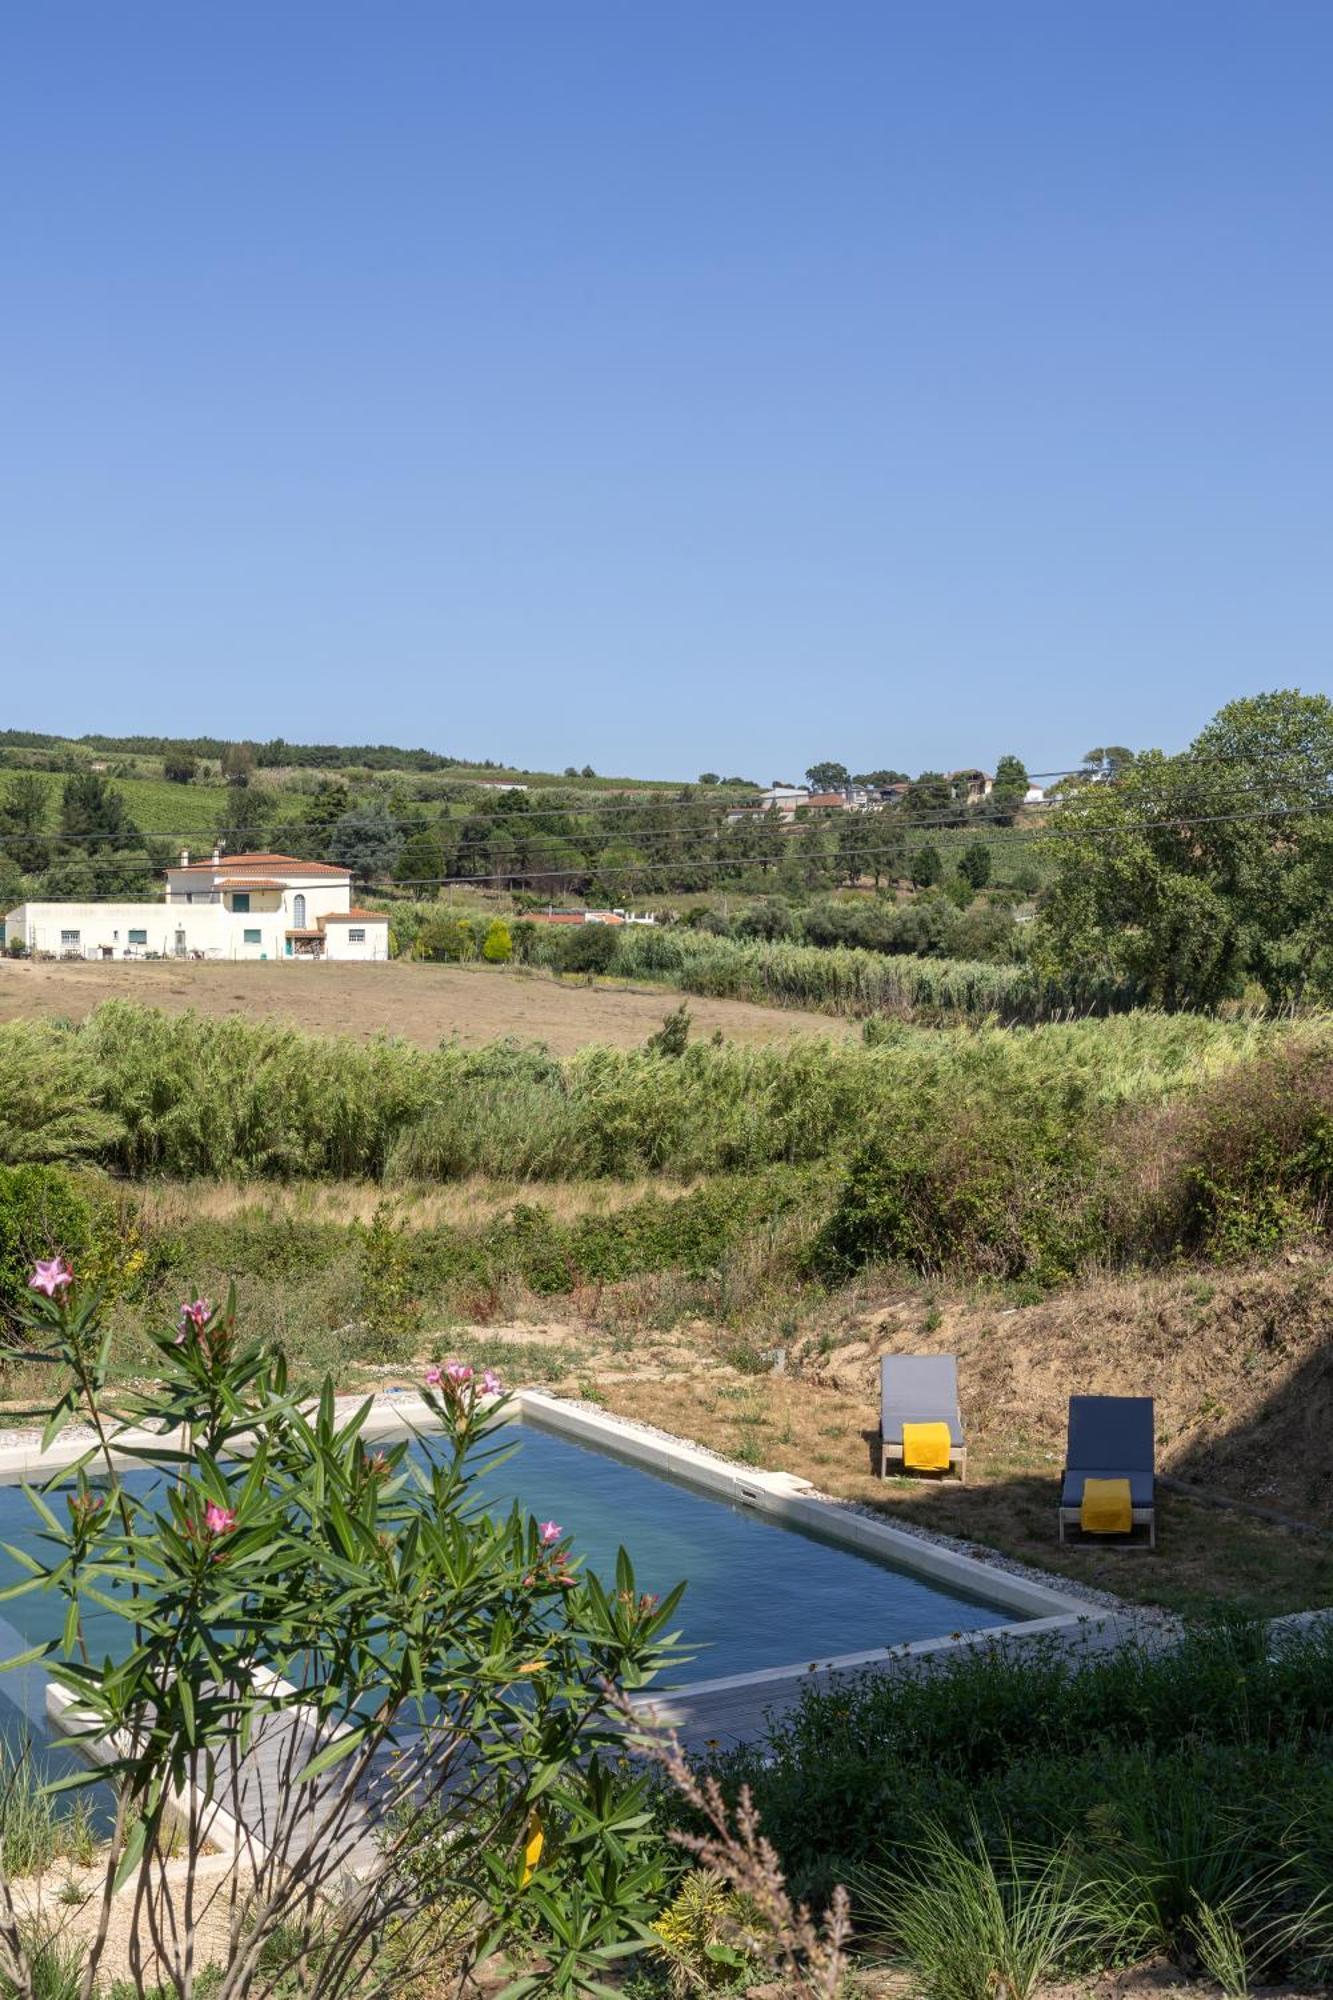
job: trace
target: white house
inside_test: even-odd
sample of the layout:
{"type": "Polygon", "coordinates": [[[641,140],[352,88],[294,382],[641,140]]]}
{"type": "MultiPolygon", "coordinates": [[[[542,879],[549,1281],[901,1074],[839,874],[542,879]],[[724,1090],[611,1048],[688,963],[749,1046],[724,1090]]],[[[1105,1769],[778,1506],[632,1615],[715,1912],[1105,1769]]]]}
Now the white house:
{"type": "Polygon", "coordinates": [[[217,850],[207,862],[191,862],[188,850],[166,873],[165,901],[135,903],[25,903],[7,913],[4,937],[35,953],[91,959],[152,956],[215,959],[386,960],[389,954],[387,916],[352,906],[350,870],[270,852],[222,856],[217,850]]]}

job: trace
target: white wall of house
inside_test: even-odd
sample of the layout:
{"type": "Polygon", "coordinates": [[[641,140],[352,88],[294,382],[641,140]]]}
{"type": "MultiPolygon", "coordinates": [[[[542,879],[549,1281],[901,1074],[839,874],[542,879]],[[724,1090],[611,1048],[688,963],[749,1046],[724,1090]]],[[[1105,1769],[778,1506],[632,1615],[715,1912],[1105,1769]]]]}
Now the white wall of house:
{"type": "Polygon", "coordinates": [[[365,921],[347,922],[340,920],[326,922],[325,930],[325,956],[330,960],[380,960],[389,957],[388,919],[371,920],[368,916],[365,921]]]}
{"type": "Polygon", "coordinates": [[[161,903],[112,903],[30,902],[11,910],[6,917],[6,942],[20,941],[29,951],[90,958],[164,956],[200,951],[213,958],[224,955],[226,919],[218,905],[178,910],[161,903]]]}

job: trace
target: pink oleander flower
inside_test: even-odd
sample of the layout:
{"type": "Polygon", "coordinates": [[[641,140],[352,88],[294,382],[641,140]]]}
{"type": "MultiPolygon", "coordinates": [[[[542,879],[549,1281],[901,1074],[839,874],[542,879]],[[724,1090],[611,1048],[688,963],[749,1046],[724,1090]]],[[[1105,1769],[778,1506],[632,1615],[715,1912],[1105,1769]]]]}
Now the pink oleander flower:
{"type": "Polygon", "coordinates": [[[192,1331],[196,1336],[202,1333],[214,1311],[212,1302],[204,1298],[199,1298],[191,1302],[182,1302],[179,1310],[178,1329],[174,1344],[178,1346],[184,1345],[192,1331]]]}
{"type": "Polygon", "coordinates": [[[73,1273],[60,1256],[47,1260],[38,1260],[33,1273],[28,1282],[29,1288],[42,1292],[49,1298],[53,1298],[58,1290],[72,1283],[73,1273]]]}
{"type": "Polygon", "coordinates": [[[488,1368],[483,1373],[481,1379],[481,1387],[482,1393],[488,1396],[499,1396],[503,1391],[503,1385],[501,1377],[495,1370],[488,1368]]]}
{"type": "Polygon", "coordinates": [[[461,1388],[473,1380],[473,1371],[471,1367],[464,1363],[456,1361],[449,1363],[444,1372],[447,1381],[456,1388],[461,1388]]]}
{"type": "Polygon", "coordinates": [[[434,1388],[439,1387],[443,1380],[443,1370],[437,1366],[432,1366],[426,1371],[424,1379],[427,1386],[434,1388]]]}
{"type": "Polygon", "coordinates": [[[205,1526],[211,1535],[220,1535],[228,1533],[236,1527],[237,1517],[235,1511],[210,1501],[205,1508],[205,1526]]]}
{"type": "Polygon", "coordinates": [[[551,1546],[559,1541],[563,1531],[561,1525],[551,1520],[539,1524],[538,1529],[539,1540],[543,1546],[551,1546]]]}

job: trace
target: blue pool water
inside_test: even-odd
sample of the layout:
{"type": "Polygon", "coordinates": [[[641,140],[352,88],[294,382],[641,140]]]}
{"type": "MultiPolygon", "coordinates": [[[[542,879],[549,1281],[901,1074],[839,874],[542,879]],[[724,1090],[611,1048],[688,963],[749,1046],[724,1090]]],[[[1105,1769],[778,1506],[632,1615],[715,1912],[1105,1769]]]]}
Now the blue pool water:
{"type": "Polygon", "coordinates": [[[532,1424],[523,1423],[517,1453],[483,1477],[509,1500],[514,1495],[541,1519],[554,1518],[574,1540],[575,1550],[598,1575],[612,1577],[617,1549],[623,1542],[633,1561],[639,1588],[662,1593],[684,1578],[688,1584],[676,1618],[693,1657],[676,1678],[693,1681],[788,1665],[1012,1622],[1014,1611],[954,1593],[910,1571],[889,1566],[803,1532],[532,1424]]]}
{"type": "MultiPolygon", "coordinates": [[[[625,1545],[635,1566],[637,1587],[661,1594],[683,1578],[688,1585],[676,1619],[692,1657],[674,1676],[679,1683],[792,1665],[1010,1622],[1016,1614],[792,1528],[526,1422],[511,1425],[503,1436],[513,1447],[479,1477],[479,1499],[489,1510],[506,1511],[515,1499],[539,1518],[559,1521],[579,1560],[608,1581],[613,1579],[617,1549],[625,1545]]],[[[0,1659],[60,1632],[62,1608],[54,1595],[34,1593],[0,1605],[0,1659]]],[[[41,1673],[30,1669],[0,1675],[0,1731],[44,1730],[41,1673]]],[[[0,1542],[36,1550],[40,1530],[37,1518],[19,1487],[0,1487],[0,1542]]],[[[84,1627],[91,1652],[115,1652],[125,1643],[126,1627],[114,1614],[91,1608],[84,1627]]],[[[0,1549],[0,1584],[18,1574],[0,1549]]]]}

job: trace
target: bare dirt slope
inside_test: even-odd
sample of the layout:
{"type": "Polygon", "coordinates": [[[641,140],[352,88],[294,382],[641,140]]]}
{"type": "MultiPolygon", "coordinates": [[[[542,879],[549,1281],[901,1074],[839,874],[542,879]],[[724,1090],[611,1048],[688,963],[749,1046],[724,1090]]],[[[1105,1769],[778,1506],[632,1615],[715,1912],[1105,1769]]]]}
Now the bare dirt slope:
{"type": "MultiPolygon", "coordinates": [[[[469,1045],[507,1036],[540,1040],[562,1055],[593,1042],[635,1046],[655,1030],[680,997],[664,989],[569,984],[519,970],[394,962],[374,965],[342,964],[0,961],[0,1021],[23,1017],[81,1019],[109,997],[129,998],[175,1013],[192,1008],[204,1013],[288,1019],[308,1032],[347,1035],[363,1040],[387,1032],[431,1047],[453,1035],[469,1045]]],[[[848,1036],[851,1026],[824,1015],[734,1001],[691,998],[688,1002],[696,1033],[744,1041],[780,1041],[803,1035],[848,1036]]]]}

